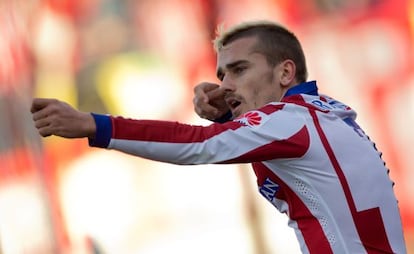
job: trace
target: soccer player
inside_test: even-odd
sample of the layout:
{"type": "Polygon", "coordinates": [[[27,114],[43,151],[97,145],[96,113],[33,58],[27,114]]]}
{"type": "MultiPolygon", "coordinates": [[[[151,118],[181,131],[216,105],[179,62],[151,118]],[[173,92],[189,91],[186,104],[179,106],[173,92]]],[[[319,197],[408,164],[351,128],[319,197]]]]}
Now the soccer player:
{"type": "Polygon", "coordinates": [[[303,253],[406,253],[398,205],[387,169],[374,145],[355,121],[356,113],[349,107],[330,97],[318,93],[316,81],[307,81],[307,72],[304,54],[300,44],[295,35],[285,28],[272,22],[250,22],[238,25],[218,36],[214,43],[217,54],[217,76],[221,84],[202,83],[195,87],[194,103],[196,112],[202,117],[216,121],[208,126],[196,126],[176,122],[152,120],[137,120],[77,111],[64,102],[52,99],[34,98],[31,109],[35,125],[42,136],[55,135],[68,138],[88,137],[90,146],[113,149],[152,160],[180,164],[210,164],[251,163],[257,178],[259,192],[281,212],[286,213],[295,232],[303,253]]]}

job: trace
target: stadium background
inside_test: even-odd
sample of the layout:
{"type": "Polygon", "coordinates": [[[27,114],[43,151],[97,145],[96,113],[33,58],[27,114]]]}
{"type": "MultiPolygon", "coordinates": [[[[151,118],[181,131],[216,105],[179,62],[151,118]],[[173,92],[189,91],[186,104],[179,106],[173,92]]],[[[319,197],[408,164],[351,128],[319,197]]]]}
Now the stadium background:
{"type": "Polygon", "coordinates": [[[414,17],[414,0],[308,0],[300,1],[278,0],[127,0],[123,1],[107,0],[0,0],[0,254],[17,253],[41,254],[56,253],[148,253],[298,253],[298,247],[292,231],[288,228],[286,219],[257,194],[252,173],[246,166],[177,166],[153,162],[115,152],[89,148],[86,140],[66,140],[54,137],[41,139],[33,126],[29,109],[33,96],[61,98],[81,110],[143,118],[175,120],[196,124],[208,124],[194,114],[191,100],[193,86],[202,80],[216,82],[214,75],[215,57],[211,44],[217,25],[223,23],[225,27],[242,21],[254,19],[270,19],[284,24],[297,34],[305,50],[311,79],[318,80],[321,91],[347,103],[358,111],[360,124],[376,143],[388,165],[400,206],[409,253],[414,253],[414,156],[414,73],[413,69],[414,17]]]}

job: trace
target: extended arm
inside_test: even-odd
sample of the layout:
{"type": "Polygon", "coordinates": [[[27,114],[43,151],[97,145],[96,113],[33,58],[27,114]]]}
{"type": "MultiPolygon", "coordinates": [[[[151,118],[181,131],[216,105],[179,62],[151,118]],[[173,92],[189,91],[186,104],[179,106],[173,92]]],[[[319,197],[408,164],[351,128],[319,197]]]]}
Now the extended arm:
{"type": "MultiPolygon", "coordinates": [[[[144,158],[176,164],[244,163],[303,155],[303,147],[304,141],[303,125],[297,124],[289,126],[285,124],[278,132],[270,123],[286,122],[278,117],[270,118],[269,114],[278,111],[281,107],[271,105],[263,112],[255,111],[250,114],[261,123],[256,122],[254,127],[249,126],[246,121],[229,121],[223,124],[216,123],[208,126],[197,126],[175,122],[167,121],[126,119],[126,118],[80,112],[67,104],[53,99],[35,99],[32,106],[33,118],[40,135],[45,136],[55,135],[67,138],[79,138],[88,137],[91,146],[113,149],[144,158]]],[[[291,114],[279,114],[283,117],[291,114]]]]}

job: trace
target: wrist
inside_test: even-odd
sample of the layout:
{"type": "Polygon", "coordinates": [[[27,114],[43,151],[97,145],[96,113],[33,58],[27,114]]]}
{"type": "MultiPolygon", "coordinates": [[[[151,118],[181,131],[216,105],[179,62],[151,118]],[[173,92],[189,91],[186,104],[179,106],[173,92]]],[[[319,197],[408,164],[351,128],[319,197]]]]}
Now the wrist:
{"type": "Polygon", "coordinates": [[[224,114],[218,118],[214,119],[213,121],[217,123],[224,123],[233,119],[231,118],[233,117],[231,112],[230,110],[228,111],[224,114]]]}
{"type": "Polygon", "coordinates": [[[90,113],[83,113],[84,115],[83,120],[84,118],[83,122],[85,137],[90,138],[95,138],[96,134],[96,124],[93,115],[90,113]]]}

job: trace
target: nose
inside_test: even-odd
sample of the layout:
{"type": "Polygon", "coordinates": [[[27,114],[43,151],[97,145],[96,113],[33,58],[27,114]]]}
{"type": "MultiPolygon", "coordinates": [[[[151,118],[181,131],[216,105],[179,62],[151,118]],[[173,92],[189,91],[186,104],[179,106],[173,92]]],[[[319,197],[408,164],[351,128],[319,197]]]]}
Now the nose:
{"type": "Polygon", "coordinates": [[[227,76],[225,76],[222,81],[221,86],[226,92],[234,92],[235,90],[235,86],[233,81],[227,76]]]}

